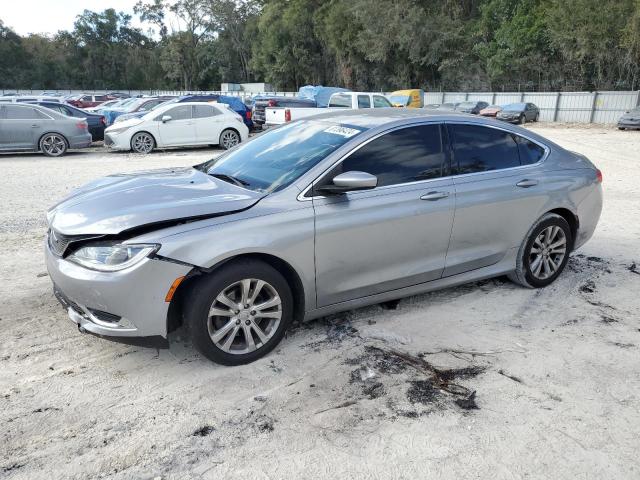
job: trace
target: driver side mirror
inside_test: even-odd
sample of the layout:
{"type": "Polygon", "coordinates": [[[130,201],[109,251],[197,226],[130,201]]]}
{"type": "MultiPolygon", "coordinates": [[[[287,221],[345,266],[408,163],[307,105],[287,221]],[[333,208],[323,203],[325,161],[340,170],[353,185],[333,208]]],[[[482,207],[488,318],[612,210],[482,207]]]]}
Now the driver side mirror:
{"type": "Polygon", "coordinates": [[[170,115],[163,115],[161,119],[162,122],[165,123],[173,119],[172,118],[170,115]]]}
{"type": "Polygon", "coordinates": [[[376,187],[378,182],[377,177],[368,173],[359,171],[349,171],[335,176],[330,184],[324,185],[315,189],[322,194],[342,194],[351,191],[355,191],[372,189],[376,187]]]}

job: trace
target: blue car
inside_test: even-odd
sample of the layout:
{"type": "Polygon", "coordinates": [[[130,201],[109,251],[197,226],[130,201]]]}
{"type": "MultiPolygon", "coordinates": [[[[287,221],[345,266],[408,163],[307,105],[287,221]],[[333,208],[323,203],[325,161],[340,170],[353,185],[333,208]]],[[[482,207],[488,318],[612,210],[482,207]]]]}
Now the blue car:
{"type": "Polygon", "coordinates": [[[140,117],[145,114],[156,106],[165,102],[172,97],[154,97],[152,98],[136,98],[129,102],[124,102],[116,108],[105,109],[100,111],[106,118],[107,126],[112,125],[119,116],[132,113],[140,113],[140,117]]]}
{"type": "Polygon", "coordinates": [[[91,113],[64,103],[40,101],[42,102],[29,102],[50,109],[67,116],[79,118],[86,118],[89,132],[91,134],[93,142],[105,139],[104,138],[104,131],[106,127],[106,121],[104,116],[100,114],[91,113]]]}

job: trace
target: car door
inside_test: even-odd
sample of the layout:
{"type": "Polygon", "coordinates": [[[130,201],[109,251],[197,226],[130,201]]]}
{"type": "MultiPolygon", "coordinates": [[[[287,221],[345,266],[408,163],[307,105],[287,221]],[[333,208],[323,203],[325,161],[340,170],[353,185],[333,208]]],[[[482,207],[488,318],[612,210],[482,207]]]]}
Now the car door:
{"type": "Polygon", "coordinates": [[[42,114],[33,107],[26,105],[7,105],[3,107],[4,109],[4,115],[2,128],[5,148],[18,149],[33,149],[39,138],[43,131],[44,118],[42,114]]]}
{"type": "Polygon", "coordinates": [[[536,219],[537,214],[547,200],[541,185],[544,173],[536,166],[546,152],[545,148],[529,140],[497,127],[458,122],[448,122],[447,127],[452,147],[452,169],[456,200],[456,209],[449,248],[443,276],[449,276],[495,264],[501,260],[513,249],[519,247],[525,234],[536,219]]]}
{"type": "Polygon", "coordinates": [[[441,277],[450,236],[454,210],[454,193],[452,180],[448,175],[448,162],[440,125],[432,123],[393,130],[371,140],[350,153],[318,181],[317,185],[328,184],[335,175],[349,171],[363,171],[378,176],[378,186],[371,190],[351,192],[339,195],[313,197],[316,231],[316,268],[317,302],[319,307],[430,281],[441,277]]]}
{"type": "Polygon", "coordinates": [[[192,117],[192,105],[177,105],[160,114],[154,120],[158,121],[158,129],[160,138],[163,146],[170,146],[193,145],[198,143],[195,123],[192,117]],[[161,121],[166,115],[172,118],[167,121],[161,121]]]}
{"type": "Polygon", "coordinates": [[[225,117],[218,107],[208,104],[193,105],[193,116],[196,128],[196,134],[198,143],[205,144],[218,144],[221,132],[224,126],[224,121],[225,117]]]}

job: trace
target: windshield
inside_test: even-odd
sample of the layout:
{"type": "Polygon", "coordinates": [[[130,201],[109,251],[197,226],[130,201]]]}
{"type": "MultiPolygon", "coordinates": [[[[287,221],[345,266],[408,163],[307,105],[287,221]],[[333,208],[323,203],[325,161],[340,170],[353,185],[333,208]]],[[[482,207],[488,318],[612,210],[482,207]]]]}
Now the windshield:
{"type": "Polygon", "coordinates": [[[395,105],[400,105],[407,106],[411,100],[409,96],[407,95],[393,95],[389,97],[391,103],[395,105]]]}
{"type": "Polygon", "coordinates": [[[352,138],[361,133],[365,129],[320,122],[306,121],[298,121],[260,135],[248,142],[242,144],[219,157],[203,164],[193,167],[211,175],[230,178],[252,190],[269,193],[286,187],[352,138]]]}
{"type": "Polygon", "coordinates": [[[503,107],[504,112],[505,111],[521,111],[525,109],[525,104],[523,103],[513,103],[515,104],[510,104],[503,107]]]}
{"type": "Polygon", "coordinates": [[[463,102],[459,104],[458,103],[458,108],[473,108],[476,106],[476,102],[463,102]]]}

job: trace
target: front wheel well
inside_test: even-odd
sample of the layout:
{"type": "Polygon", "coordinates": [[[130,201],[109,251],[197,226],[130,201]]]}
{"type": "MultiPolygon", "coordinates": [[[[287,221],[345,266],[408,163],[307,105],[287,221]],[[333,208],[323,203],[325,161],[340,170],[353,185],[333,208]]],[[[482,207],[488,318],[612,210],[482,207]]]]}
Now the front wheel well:
{"type": "Polygon", "coordinates": [[[248,254],[241,254],[224,260],[209,268],[202,268],[196,267],[186,276],[185,280],[181,283],[176,291],[170,304],[167,316],[167,333],[171,332],[183,324],[183,305],[188,293],[197,282],[205,275],[215,274],[215,271],[223,265],[240,260],[252,260],[264,262],[276,269],[284,276],[291,290],[294,300],[294,322],[300,322],[304,316],[305,308],[305,295],[303,283],[295,269],[287,262],[273,255],[261,253],[250,253],[248,254]]]}

